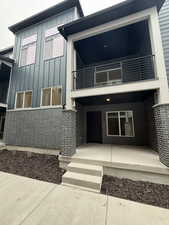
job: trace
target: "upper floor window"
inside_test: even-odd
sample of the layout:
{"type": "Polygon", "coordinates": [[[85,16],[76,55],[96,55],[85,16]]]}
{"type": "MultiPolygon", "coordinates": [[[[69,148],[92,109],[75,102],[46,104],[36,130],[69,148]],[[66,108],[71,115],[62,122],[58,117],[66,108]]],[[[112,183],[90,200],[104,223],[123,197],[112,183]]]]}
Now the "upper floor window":
{"type": "Polygon", "coordinates": [[[16,108],[31,108],[32,106],[32,91],[25,91],[23,92],[17,92],[16,97],[16,108]]]}
{"type": "Polygon", "coordinates": [[[106,65],[96,66],[95,73],[95,84],[98,85],[110,84],[117,83],[121,82],[122,76],[122,70],[121,66],[117,64],[118,65],[114,64],[108,64],[106,65]]]}
{"type": "Polygon", "coordinates": [[[28,65],[33,64],[35,63],[36,49],[37,35],[33,35],[27,38],[23,39],[21,46],[20,62],[20,66],[24,66],[28,65]]]}
{"type": "Polygon", "coordinates": [[[50,88],[46,88],[42,89],[42,93],[41,106],[55,106],[63,104],[61,103],[62,101],[62,96],[61,91],[62,93],[62,88],[60,87],[52,87],[50,88]]]}
{"type": "Polygon", "coordinates": [[[45,32],[45,53],[44,51],[45,57],[44,55],[45,60],[53,58],[60,57],[64,55],[64,41],[63,37],[59,34],[57,27],[55,27],[50,29],[45,32]]]}

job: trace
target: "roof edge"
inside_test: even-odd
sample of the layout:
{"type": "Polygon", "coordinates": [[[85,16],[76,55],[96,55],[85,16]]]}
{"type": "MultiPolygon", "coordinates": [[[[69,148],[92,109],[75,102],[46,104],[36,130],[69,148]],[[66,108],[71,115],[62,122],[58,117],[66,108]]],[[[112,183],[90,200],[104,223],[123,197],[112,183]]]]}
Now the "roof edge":
{"type": "Polygon", "coordinates": [[[0,49],[0,55],[3,55],[13,51],[14,46],[9,46],[9,47],[2,49],[0,49]]]}
{"type": "Polygon", "coordinates": [[[8,28],[11,32],[16,33],[16,32],[25,28],[33,24],[35,24],[54,15],[58,13],[64,12],[63,11],[71,8],[76,6],[78,10],[80,16],[83,17],[84,15],[81,5],[79,0],[65,0],[51,7],[44,10],[29,17],[13,25],[8,27],[8,28]]]}

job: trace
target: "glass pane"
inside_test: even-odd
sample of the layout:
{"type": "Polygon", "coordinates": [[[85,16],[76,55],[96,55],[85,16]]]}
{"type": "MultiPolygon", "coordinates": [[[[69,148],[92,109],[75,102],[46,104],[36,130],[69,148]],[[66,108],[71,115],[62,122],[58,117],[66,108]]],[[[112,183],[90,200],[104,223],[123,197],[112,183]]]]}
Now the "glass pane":
{"type": "Polygon", "coordinates": [[[111,64],[101,65],[96,67],[96,71],[103,71],[108,70],[115,69],[120,67],[120,63],[113,63],[111,64]]]}
{"type": "Polygon", "coordinates": [[[108,121],[108,134],[111,135],[119,135],[119,122],[118,117],[116,118],[109,118],[108,121]]]}
{"type": "Polygon", "coordinates": [[[61,88],[52,88],[52,105],[61,105],[61,88]]]}
{"type": "Polygon", "coordinates": [[[124,136],[130,136],[128,137],[134,136],[133,123],[132,116],[132,112],[127,112],[126,113],[126,117],[120,118],[121,130],[121,135],[124,136]],[[128,114],[129,113],[129,117],[127,116],[128,114]]]}
{"type": "Polygon", "coordinates": [[[43,95],[42,102],[42,106],[49,106],[50,105],[51,93],[51,88],[47,88],[49,89],[43,89],[43,95]]]}
{"type": "Polygon", "coordinates": [[[20,66],[22,66],[26,65],[27,59],[27,48],[23,48],[22,50],[21,48],[21,54],[20,58],[21,56],[20,61],[20,66]]]}
{"type": "Polygon", "coordinates": [[[34,44],[29,45],[27,53],[27,60],[26,65],[34,64],[35,63],[36,49],[36,43],[32,43],[34,44]]]}
{"type": "Polygon", "coordinates": [[[16,108],[23,108],[23,101],[24,93],[17,93],[17,99],[16,104],[16,108]]]}
{"type": "Polygon", "coordinates": [[[49,59],[53,57],[53,39],[48,39],[50,40],[46,40],[45,43],[45,59],[49,59]]]}
{"type": "Polygon", "coordinates": [[[25,96],[24,108],[28,108],[32,107],[32,92],[30,91],[31,92],[27,92],[26,91],[25,96]]]}
{"type": "Polygon", "coordinates": [[[101,73],[97,73],[96,76],[96,83],[102,83],[107,82],[107,72],[99,72],[101,73]]]}
{"type": "Polygon", "coordinates": [[[109,74],[109,80],[113,80],[111,81],[116,80],[120,80],[121,78],[121,69],[116,69],[118,70],[113,70],[108,72],[109,74]]]}
{"type": "Polygon", "coordinates": [[[113,113],[108,113],[108,117],[111,118],[118,118],[118,112],[111,112],[113,113]]]}
{"type": "Polygon", "coordinates": [[[125,117],[126,119],[126,112],[120,112],[120,117],[124,117],[123,118],[125,117]]]}
{"type": "Polygon", "coordinates": [[[55,57],[59,57],[64,55],[64,40],[62,36],[60,35],[56,35],[53,41],[53,56],[55,57]]]}

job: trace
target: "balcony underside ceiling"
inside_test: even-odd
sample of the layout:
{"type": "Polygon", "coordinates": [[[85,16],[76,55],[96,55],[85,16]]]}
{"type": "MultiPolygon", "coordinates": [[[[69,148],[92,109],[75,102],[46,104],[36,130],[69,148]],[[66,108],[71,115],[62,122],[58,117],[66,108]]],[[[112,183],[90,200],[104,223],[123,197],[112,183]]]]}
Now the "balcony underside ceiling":
{"type": "Polygon", "coordinates": [[[77,63],[79,61],[78,57],[86,65],[103,61],[131,56],[136,55],[147,55],[151,54],[151,47],[147,21],[143,21],[128,26],[107,32],[75,42],[75,48],[77,52],[77,63]]]}
{"type": "Polygon", "coordinates": [[[116,104],[132,102],[141,102],[146,100],[147,98],[155,96],[154,95],[154,91],[150,90],[152,91],[146,91],[130,93],[109,95],[96,96],[88,97],[78,98],[77,97],[76,102],[81,104],[84,105],[101,105],[116,104]],[[111,101],[109,101],[107,103],[107,99],[111,101]]]}

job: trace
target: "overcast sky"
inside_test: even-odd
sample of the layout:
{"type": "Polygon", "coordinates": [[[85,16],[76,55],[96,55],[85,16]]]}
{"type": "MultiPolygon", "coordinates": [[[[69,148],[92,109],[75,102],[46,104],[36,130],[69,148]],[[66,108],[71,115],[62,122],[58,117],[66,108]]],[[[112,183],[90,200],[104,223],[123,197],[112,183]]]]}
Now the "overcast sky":
{"type": "MultiPolygon", "coordinates": [[[[14,43],[14,36],[8,29],[9,26],[14,24],[28,17],[32,16],[32,15],[50,7],[62,1],[63,0],[1,0],[0,11],[0,49],[7,48],[5,47],[12,46],[14,43]]],[[[93,13],[97,11],[111,6],[120,2],[125,1],[123,0],[80,0],[85,16],[93,13]]]]}

